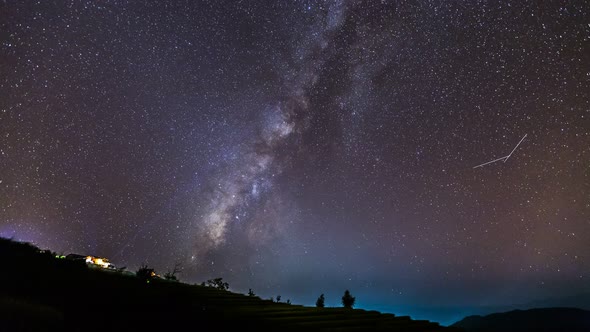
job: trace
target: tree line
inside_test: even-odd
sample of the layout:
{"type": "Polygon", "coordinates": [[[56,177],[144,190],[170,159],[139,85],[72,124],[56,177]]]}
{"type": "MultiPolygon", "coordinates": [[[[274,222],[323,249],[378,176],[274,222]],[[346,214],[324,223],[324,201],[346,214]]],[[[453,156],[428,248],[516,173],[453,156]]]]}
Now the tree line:
{"type": "MultiPolygon", "coordinates": [[[[345,290],[344,294],[341,299],[341,302],[344,308],[351,308],[354,306],[356,298],[352,296],[349,290],[345,290]]],[[[325,298],[324,294],[321,294],[316,301],[316,307],[320,308],[324,308],[325,306],[325,298]]]]}
{"type": "MultiPolygon", "coordinates": [[[[215,279],[210,279],[201,283],[201,286],[210,287],[225,291],[229,290],[229,284],[221,278],[213,278],[215,279]]],[[[148,282],[157,275],[153,269],[149,268],[146,264],[144,264],[136,271],[136,276],[148,282]]],[[[348,289],[347,289],[341,299],[341,302],[344,308],[352,309],[357,298],[353,297],[348,289]]],[[[181,265],[177,263],[174,267],[173,270],[166,273],[164,278],[171,281],[178,281],[177,275],[182,271],[181,265]]],[[[315,305],[319,308],[325,308],[325,297],[323,293],[317,298],[315,305]]],[[[256,296],[252,289],[249,289],[248,296],[252,297],[256,296]]],[[[280,304],[281,298],[280,294],[276,298],[276,302],[280,304]]],[[[271,296],[270,301],[275,302],[275,298],[271,296]]],[[[291,304],[291,300],[287,300],[285,304],[291,304]]]]}

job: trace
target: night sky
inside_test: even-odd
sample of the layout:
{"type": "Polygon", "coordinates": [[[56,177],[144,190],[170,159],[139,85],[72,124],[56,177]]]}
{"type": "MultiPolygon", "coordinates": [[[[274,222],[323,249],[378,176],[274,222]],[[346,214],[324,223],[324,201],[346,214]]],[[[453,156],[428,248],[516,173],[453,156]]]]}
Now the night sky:
{"type": "Polygon", "coordinates": [[[222,276],[234,291],[245,293],[250,289],[263,298],[280,295],[296,304],[312,305],[321,292],[326,294],[326,306],[337,306],[346,288],[357,298],[356,307],[412,314],[412,308],[511,304],[590,291],[590,5],[585,1],[243,1],[2,1],[0,9],[0,236],[31,242],[57,252],[99,255],[134,272],[143,261],[163,274],[179,261],[185,267],[180,279],[191,284],[222,276]],[[510,157],[478,168],[473,167],[508,155],[526,135],[510,157]]]}

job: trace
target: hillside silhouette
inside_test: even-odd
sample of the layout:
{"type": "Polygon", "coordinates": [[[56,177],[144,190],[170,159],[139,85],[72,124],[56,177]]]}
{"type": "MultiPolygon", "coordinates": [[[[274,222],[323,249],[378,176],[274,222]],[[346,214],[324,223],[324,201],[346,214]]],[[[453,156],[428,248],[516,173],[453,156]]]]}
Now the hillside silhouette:
{"type": "Polygon", "coordinates": [[[149,331],[158,330],[173,331],[177,330],[216,331],[234,330],[261,331],[460,331],[460,329],[443,327],[436,323],[423,320],[413,320],[407,316],[398,316],[360,309],[307,307],[273,302],[250,296],[205,286],[193,285],[157,278],[138,277],[131,273],[123,273],[115,269],[92,268],[83,261],[67,259],[29,244],[0,238],[0,257],[3,267],[0,277],[0,321],[4,330],[11,331],[149,331]]]}
{"type": "Polygon", "coordinates": [[[540,309],[517,310],[501,313],[497,313],[484,316],[469,316],[454,324],[452,326],[461,328],[468,332],[486,332],[499,331],[522,332],[586,332],[590,331],[590,311],[574,308],[538,308],[540,309]]]}

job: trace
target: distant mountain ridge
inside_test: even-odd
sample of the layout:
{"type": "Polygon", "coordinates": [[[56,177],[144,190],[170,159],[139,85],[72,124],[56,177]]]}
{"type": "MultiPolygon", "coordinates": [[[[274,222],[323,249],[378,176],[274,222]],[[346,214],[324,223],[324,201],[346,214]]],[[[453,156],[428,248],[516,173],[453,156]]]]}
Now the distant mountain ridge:
{"type": "Polygon", "coordinates": [[[494,331],[521,332],[586,332],[590,331],[590,311],[577,308],[537,308],[526,310],[516,310],[500,313],[496,313],[484,316],[469,316],[451,325],[453,327],[461,328],[468,332],[490,332],[494,331]]]}
{"type": "Polygon", "coordinates": [[[393,312],[411,316],[416,319],[426,319],[439,322],[445,326],[449,326],[462,319],[469,316],[484,316],[497,313],[502,313],[517,310],[527,310],[537,308],[574,308],[590,310],[590,292],[584,291],[577,294],[570,294],[566,295],[541,298],[530,301],[512,304],[478,305],[469,305],[469,304],[445,306],[419,306],[413,305],[393,307],[384,306],[373,309],[383,312],[393,312]]]}
{"type": "Polygon", "coordinates": [[[533,308],[547,308],[551,307],[572,308],[577,308],[586,310],[590,310],[590,293],[582,293],[578,294],[560,297],[554,297],[535,300],[527,303],[520,307],[533,308]]]}

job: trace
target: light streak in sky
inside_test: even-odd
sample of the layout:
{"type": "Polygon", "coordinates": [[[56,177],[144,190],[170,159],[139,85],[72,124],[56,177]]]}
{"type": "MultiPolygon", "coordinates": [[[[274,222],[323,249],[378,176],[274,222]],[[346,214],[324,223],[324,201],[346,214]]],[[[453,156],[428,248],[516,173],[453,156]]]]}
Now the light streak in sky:
{"type": "Polygon", "coordinates": [[[519,146],[524,140],[526,138],[527,134],[526,133],[523,137],[510,153],[510,154],[496,159],[479,165],[473,167],[474,169],[480,167],[482,167],[489,164],[494,163],[498,161],[503,160],[504,164],[507,161],[516,150],[519,146]]]}

